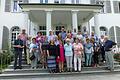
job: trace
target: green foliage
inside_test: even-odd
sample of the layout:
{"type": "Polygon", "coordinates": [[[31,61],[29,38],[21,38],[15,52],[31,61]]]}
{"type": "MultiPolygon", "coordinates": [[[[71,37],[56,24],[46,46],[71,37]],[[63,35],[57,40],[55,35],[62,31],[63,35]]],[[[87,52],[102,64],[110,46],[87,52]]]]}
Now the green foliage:
{"type": "Polygon", "coordinates": [[[116,53],[118,54],[114,54],[114,57],[115,61],[116,61],[120,62],[120,53],[116,53]]]}
{"type": "Polygon", "coordinates": [[[10,54],[12,53],[8,50],[5,50],[1,52],[0,55],[0,70],[7,68],[8,66],[11,62],[12,60],[13,62],[13,54],[10,54]]]}

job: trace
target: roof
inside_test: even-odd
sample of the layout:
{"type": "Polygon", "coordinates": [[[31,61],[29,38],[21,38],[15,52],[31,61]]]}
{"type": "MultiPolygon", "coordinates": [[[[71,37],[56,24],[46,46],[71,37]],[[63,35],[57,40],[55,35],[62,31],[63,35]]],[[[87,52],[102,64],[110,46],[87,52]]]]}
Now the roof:
{"type": "Polygon", "coordinates": [[[90,9],[88,8],[92,9],[90,8],[99,9],[103,8],[104,5],[98,4],[70,4],[66,3],[64,4],[52,3],[19,3],[19,4],[22,9],[25,8],[31,8],[29,7],[36,8],[44,8],[42,7],[49,8],[69,8],[67,7],[72,8],[77,8],[75,9],[79,8],[83,8],[84,9],[85,8],[90,9]]]}

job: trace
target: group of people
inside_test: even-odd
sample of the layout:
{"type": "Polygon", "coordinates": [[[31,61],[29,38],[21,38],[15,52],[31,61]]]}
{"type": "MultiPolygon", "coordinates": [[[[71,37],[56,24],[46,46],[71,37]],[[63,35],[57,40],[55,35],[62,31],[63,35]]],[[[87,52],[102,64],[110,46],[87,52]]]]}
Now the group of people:
{"type": "Polygon", "coordinates": [[[40,32],[38,32],[36,37],[32,38],[32,42],[31,40],[27,35],[24,30],[21,31],[23,32],[19,35],[17,41],[16,39],[14,43],[15,53],[15,60],[14,69],[22,69],[21,63],[22,59],[22,50],[24,50],[25,58],[26,59],[28,64],[31,64],[31,68],[34,69],[36,69],[38,65],[38,62],[41,63],[41,64],[43,68],[47,68],[51,73],[58,72],[71,71],[77,71],[81,72],[81,66],[92,67],[98,67],[100,62],[106,63],[108,67],[111,71],[114,70],[114,61],[112,51],[112,49],[116,43],[110,40],[109,41],[107,36],[100,35],[102,36],[99,39],[93,32],[89,35],[86,31],[83,35],[81,31],[76,32],[75,28],[73,32],[70,31],[66,32],[63,27],[60,32],[56,35],[55,34],[53,31],[49,31],[49,35],[47,36],[44,35],[40,32]],[[17,59],[19,56],[19,68],[17,65],[17,59]],[[100,56],[101,54],[101,58],[100,56]]]}

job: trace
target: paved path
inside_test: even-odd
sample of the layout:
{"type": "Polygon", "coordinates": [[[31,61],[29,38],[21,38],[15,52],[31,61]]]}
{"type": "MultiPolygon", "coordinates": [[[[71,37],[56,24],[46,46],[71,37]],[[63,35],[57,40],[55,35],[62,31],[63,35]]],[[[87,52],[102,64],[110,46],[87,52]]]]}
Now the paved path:
{"type": "Polygon", "coordinates": [[[39,78],[28,78],[24,79],[26,78],[14,79],[0,79],[1,80],[120,80],[120,74],[103,74],[99,75],[95,74],[96,75],[88,75],[74,76],[70,76],[62,77],[64,76],[57,77],[53,77],[43,78],[45,77],[39,78]]]}

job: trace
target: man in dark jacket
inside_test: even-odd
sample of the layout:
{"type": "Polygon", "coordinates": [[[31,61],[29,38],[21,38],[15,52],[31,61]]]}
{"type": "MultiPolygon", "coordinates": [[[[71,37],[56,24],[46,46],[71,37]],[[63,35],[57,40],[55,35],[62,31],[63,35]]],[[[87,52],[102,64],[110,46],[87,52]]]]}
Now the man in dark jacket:
{"type": "Polygon", "coordinates": [[[14,41],[14,45],[13,45],[15,53],[15,60],[14,65],[14,69],[22,69],[22,52],[24,47],[23,46],[23,42],[20,38],[20,35],[18,35],[17,40],[14,41]],[[17,60],[18,60],[19,66],[17,66],[17,60]],[[18,57],[19,59],[19,60],[17,59],[18,57]]]}
{"type": "Polygon", "coordinates": [[[107,36],[104,37],[105,45],[104,43],[105,54],[107,66],[110,71],[113,71],[114,69],[114,60],[112,51],[113,47],[117,44],[116,43],[110,40],[109,41],[107,36]]]}

